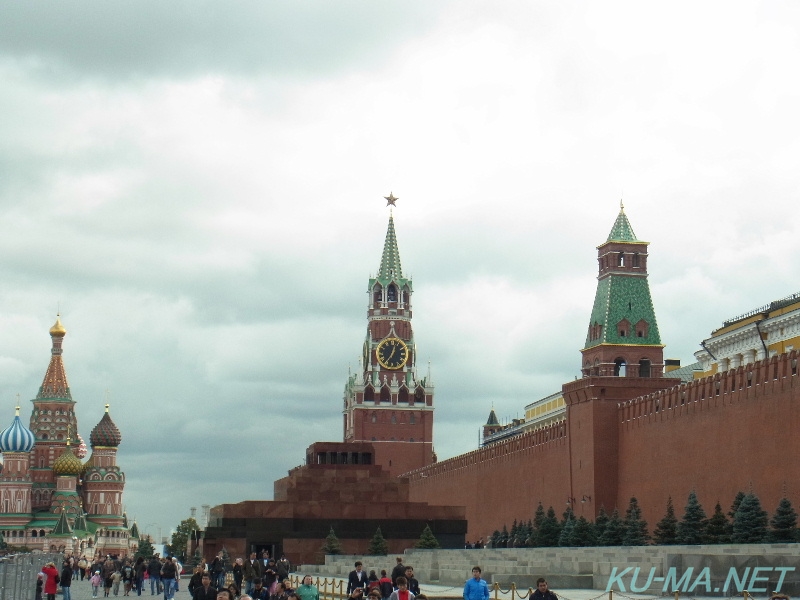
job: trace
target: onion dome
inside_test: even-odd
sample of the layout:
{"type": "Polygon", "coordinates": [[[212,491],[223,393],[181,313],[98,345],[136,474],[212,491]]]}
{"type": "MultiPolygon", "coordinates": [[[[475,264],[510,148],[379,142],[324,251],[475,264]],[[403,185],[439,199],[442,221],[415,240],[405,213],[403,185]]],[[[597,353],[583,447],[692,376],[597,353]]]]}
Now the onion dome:
{"type": "Polygon", "coordinates": [[[11,425],[0,433],[0,451],[5,452],[30,452],[35,442],[35,436],[32,431],[23,425],[19,417],[20,407],[16,407],[16,415],[11,425]]]}
{"type": "Polygon", "coordinates": [[[112,420],[109,414],[109,404],[105,405],[106,412],[100,421],[91,432],[90,437],[90,444],[92,448],[99,446],[112,447],[117,447],[121,442],[121,434],[119,430],[112,420]]]}
{"type": "Polygon", "coordinates": [[[81,474],[83,467],[81,460],[73,453],[68,439],[66,449],[54,462],[52,468],[54,473],[58,476],[77,476],[81,474]]]}
{"type": "Polygon", "coordinates": [[[86,444],[80,434],[76,434],[76,436],[78,443],[75,453],[78,458],[81,459],[85,458],[88,453],[88,449],[86,444]]]}
{"type": "Polygon", "coordinates": [[[66,330],[60,321],[60,314],[59,314],[55,323],[49,330],[50,335],[54,337],[64,337],[66,333],[66,330]]]}

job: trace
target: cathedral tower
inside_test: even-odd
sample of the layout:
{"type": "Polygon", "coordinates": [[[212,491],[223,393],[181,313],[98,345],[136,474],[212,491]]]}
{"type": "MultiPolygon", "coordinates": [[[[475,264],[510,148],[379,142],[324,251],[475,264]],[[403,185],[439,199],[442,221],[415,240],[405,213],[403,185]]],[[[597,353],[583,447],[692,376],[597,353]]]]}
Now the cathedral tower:
{"type": "MultiPolygon", "coordinates": [[[[367,329],[359,372],[349,376],[344,392],[344,442],[372,442],[375,449],[375,462],[397,475],[428,465],[435,461],[433,450],[433,385],[429,375],[419,378],[417,371],[417,356],[412,327],[412,281],[403,274],[393,219],[391,214],[378,273],[368,284],[367,329]]],[[[398,199],[391,195],[385,199],[392,205],[398,199]]]]}
{"type": "Polygon", "coordinates": [[[23,425],[19,417],[20,407],[16,406],[16,415],[11,425],[0,433],[0,450],[3,454],[3,468],[0,474],[0,512],[8,517],[2,521],[4,526],[24,526],[32,519],[31,493],[32,489],[32,480],[29,472],[30,452],[35,442],[35,435],[23,425]]]}
{"type": "Polygon", "coordinates": [[[663,373],[663,352],[647,278],[648,242],[638,240],[621,205],[619,214],[605,243],[598,246],[598,261],[599,269],[597,289],[584,348],[582,371],[583,376],[661,377],[663,373]]]}
{"type": "Polygon", "coordinates": [[[55,490],[55,478],[52,467],[54,462],[66,448],[68,431],[77,431],[77,422],[74,410],[75,402],[72,398],[62,358],[62,346],[66,331],[60,320],[60,315],[49,331],[52,341],[51,358],[39,391],[33,402],[33,410],[30,421],[30,428],[37,440],[31,457],[31,474],[33,482],[33,494],[32,501],[33,511],[50,509],[52,496],[55,490]]]}

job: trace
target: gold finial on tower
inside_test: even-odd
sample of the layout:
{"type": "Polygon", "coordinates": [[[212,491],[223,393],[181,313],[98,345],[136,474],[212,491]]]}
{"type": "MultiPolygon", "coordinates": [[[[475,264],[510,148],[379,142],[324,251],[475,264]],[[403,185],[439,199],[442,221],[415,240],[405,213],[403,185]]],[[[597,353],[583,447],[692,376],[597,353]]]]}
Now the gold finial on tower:
{"type": "Polygon", "coordinates": [[[66,330],[62,324],[60,320],[60,311],[57,315],[57,319],[54,325],[50,328],[49,332],[51,336],[58,337],[62,337],[66,334],[66,330]]]}
{"type": "Polygon", "coordinates": [[[109,413],[109,408],[110,406],[107,402],[105,405],[105,412],[108,413],[109,413]]]}

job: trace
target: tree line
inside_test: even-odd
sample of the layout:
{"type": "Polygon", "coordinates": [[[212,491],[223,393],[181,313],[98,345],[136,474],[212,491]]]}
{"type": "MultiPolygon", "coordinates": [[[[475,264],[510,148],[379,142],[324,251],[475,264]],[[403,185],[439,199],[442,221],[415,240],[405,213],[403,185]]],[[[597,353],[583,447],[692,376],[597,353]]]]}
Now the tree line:
{"type": "Polygon", "coordinates": [[[492,547],[617,546],[634,546],[651,544],[664,545],[746,543],[775,543],[800,541],[797,525],[797,514],[788,498],[781,499],[771,519],[754,493],[738,492],[729,510],[726,514],[718,501],[709,518],[693,490],[688,497],[682,518],[678,521],[671,496],[667,501],[665,515],[656,525],[651,536],[636,497],[632,497],[623,517],[616,508],[610,515],[601,507],[593,523],[583,516],[576,518],[569,503],[559,520],[552,505],[546,511],[540,502],[532,519],[525,521],[514,521],[510,529],[504,524],[502,530],[496,530],[490,538],[492,547]]]}

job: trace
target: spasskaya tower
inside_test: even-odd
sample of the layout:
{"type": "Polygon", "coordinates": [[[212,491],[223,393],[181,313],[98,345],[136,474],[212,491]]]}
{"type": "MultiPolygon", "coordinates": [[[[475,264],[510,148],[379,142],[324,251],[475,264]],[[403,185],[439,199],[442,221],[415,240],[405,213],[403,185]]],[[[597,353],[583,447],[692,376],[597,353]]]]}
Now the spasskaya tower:
{"type": "MultiPolygon", "coordinates": [[[[429,374],[425,377],[419,377],[417,371],[417,354],[411,322],[413,289],[411,279],[404,276],[401,265],[393,218],[391,214],[378,273],[368,283],[367,331],[358,373],[349,375],[344,394],[344,442],[372,442],[375,449],[375,461],[396,476],[435,462],[432,439],[433,427],[433,402],[434,388],[429,374]]],[[[388,206],[394,206],[398,198],[391,194],[386,198],[388,206]]]]}

